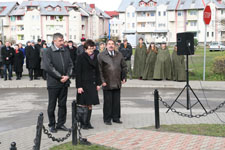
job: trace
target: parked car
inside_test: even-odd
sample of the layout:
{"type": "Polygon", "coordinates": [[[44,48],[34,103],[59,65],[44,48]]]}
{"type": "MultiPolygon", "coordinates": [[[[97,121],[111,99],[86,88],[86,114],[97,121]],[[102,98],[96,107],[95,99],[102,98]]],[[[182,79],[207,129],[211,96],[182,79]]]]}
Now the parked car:
{"type": "Polygon", "coordinates": [[[210,47],[209,48],[210,52],[213,51],[224,51],[225,49],[225,45],[221,43],[217,42],[213,42],[209,45],[210,47]]]}

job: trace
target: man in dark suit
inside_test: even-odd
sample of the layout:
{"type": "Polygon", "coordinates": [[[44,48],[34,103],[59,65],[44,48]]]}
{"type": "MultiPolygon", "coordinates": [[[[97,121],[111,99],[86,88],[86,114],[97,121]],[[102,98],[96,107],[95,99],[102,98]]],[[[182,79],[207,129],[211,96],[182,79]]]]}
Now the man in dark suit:
{"type": "Polygon", "coordinates": [[[122,121],[120,121],[121,113],[120,101],[121,83],[123,84],[126,82],[127,66],[123,56],[120,52],[115,50],[115,43],[112,39],[107,42],[107,49],[98,55],[99,65],[100,75],[102,82],[104,98],[103,115],[104,123],[107,125],[112,125],[111,121],[115,122],[116,123],[122,123],[122,121]]]}
{"type": "Polygon", "coordinates": [[[53,36],[53,42],[52,46],[47,49],[43,56],[43,68],[47,73],[47,86],[49,98],[48,107],[48,112],[49,124],[50,131],[54,133],[58,130],[68,131],[68,130],[65,126],[67,112],[67,108],[66,104],[67,100],[68,88],[70,84],[70,82],[69,78],[71,77],[73,69],[73,63],[70,57],[70,53],[68,49],[63,46],[64,42],[63,35],[60,33],[55,33],[53,36]],[[57,102],[58,99],[58,118],[57,123],[56,125],[55,116],[55,109],[57,102]]]}
{"type": "Polygon", "coordinates": [[[7,42],[6,41],[5,46],[2,47],[1,52],[2,61],[4,69],[4,78],[5,82],[7,80],[7,75],[8,77],[8,79],[11,80],[12,80],[12,69],[13,61],[14,53],[14,49],[11,47],[9,42],[7,42]],[[8,74],[7,72],[8,69],[8,74]]]}

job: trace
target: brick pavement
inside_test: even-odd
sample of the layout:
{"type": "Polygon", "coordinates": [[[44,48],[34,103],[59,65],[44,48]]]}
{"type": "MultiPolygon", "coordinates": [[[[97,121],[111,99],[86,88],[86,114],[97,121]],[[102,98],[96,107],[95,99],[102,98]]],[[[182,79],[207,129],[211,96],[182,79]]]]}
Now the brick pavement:
{"type": "Polygon", "coordinates": [[[203,136],[175,133],[159,132],[155,131],[132,129],[124,129],[120,130],[116,130],[105,132],[100,132],[95,135],[87,137],[90,142],[122,150],[224,150],[225,148],[225,138],[215,137],[203,136]]]}

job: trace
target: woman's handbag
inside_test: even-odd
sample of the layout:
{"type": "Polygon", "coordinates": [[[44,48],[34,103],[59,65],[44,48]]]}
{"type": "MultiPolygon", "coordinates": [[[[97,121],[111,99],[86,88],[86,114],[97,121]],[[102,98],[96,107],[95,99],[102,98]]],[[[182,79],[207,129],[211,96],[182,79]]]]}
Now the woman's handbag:
{"type": "Polygon", "coordinates": [[[88,111],[88,107],[79,106],[78,104],[77,109],[77,121],[81,123],[81,125],[85,125],[87,121],[88,111]]]}

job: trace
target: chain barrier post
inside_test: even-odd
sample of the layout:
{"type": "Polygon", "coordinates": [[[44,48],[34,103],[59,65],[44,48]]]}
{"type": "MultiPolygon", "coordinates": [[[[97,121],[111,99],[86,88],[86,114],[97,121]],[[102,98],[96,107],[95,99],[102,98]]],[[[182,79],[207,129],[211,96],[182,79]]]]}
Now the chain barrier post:
{"type": "Polygon", "coordinates": [[[159,107],[159,94],[157,89],[155,89],[154,94],[154,101],[155,115],[155,128],[158,129],[160,128],[160,122],[159,107]]]}
{"type": "Polygon", "coordinates": [[[78,141],[77,143],[78,140],[77,139],[77,128],[78,130],[77,124],[77,120],[76,115],[77,117],[77,111],[76,102],[75,99],[72,103],[72,143],[73,145],[77,145],[78,141]]]}
{"type": "Polygon", "coordinates": [[[12,141],[11,146],[9,150],[17,150],[16,143],[17,142],[13,142],[12,141]]]}
{"type": "Polygon", "coordinates": [[[43,115],[42,111],[39,115],[36,128],[36,136],[34,142],[35,145],[33,146],[33,150],[40,150],[41,141],[42,131],[43,125],[43,121],[44,118],[43,115]]]}

